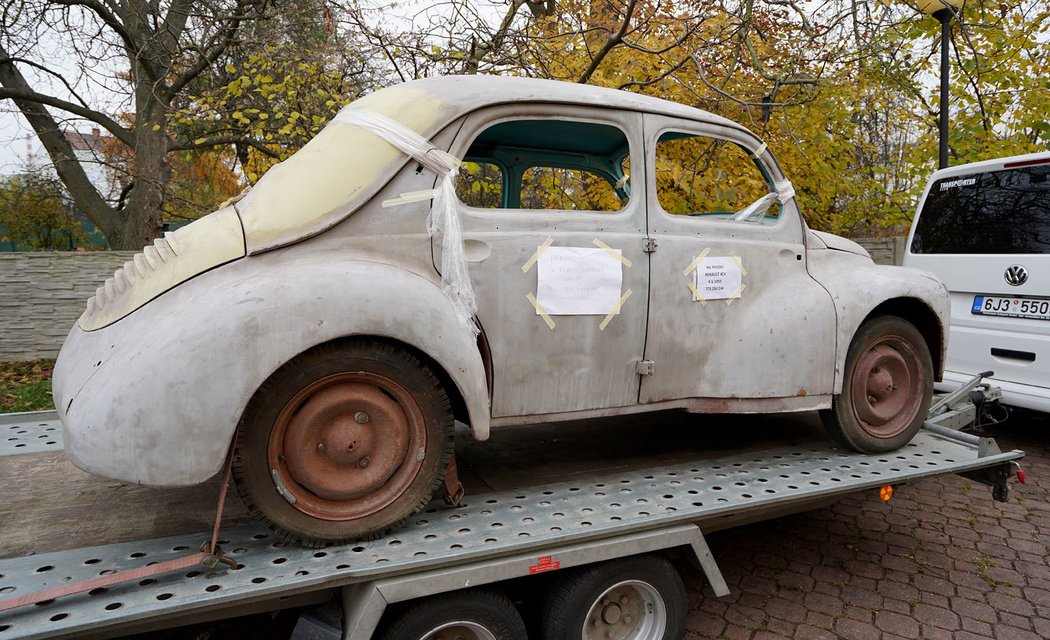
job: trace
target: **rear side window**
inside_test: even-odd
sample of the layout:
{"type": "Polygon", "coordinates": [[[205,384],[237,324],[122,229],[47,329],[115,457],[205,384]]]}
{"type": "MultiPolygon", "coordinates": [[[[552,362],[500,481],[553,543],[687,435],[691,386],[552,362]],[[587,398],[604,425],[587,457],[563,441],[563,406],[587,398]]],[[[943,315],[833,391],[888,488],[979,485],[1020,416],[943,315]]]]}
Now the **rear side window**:
{"type": "Polygon", "coordinates": [[[471,143],[456,181],[456,192],[461,202],[468,206],[480,208],[577,212],[616,212],[622,210],[630,198],[629,144],[625,133],[618,127],[602,123],[573,120],[542,119],[538,120],[514,120],[499,122],[482,131],[471,143]]]}
{"type": "Polygon", "coordinates": [[[942,179],[932,185],[917,222],[910,252],[917,254],[1029,254],[1050,253],[1050,165],[1039,165],[942,179]]]}

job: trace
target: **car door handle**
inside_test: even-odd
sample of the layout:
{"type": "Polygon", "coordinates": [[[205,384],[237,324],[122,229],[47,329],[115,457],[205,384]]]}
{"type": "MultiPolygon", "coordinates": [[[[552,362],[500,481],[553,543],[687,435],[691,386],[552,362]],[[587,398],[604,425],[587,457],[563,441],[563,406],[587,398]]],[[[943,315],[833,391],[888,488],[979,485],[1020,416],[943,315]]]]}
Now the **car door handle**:
{"type": "Polygon", "coordinates": [[[468,262],[479,262],[488,258],[491,254],[491,248],[488,243],[480,240],[468,238],[464,240],[464,256],[468,262]]]}

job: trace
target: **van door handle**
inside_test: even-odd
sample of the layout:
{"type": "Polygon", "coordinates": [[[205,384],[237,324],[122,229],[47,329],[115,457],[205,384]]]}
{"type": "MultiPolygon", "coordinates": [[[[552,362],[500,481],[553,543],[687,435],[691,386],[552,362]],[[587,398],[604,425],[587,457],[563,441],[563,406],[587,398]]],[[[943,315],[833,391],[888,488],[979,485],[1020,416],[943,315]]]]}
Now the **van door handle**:
{"type": "Polygon", "coordinates": [[[1036,358],[1036,354],[1032,352],[1013,350],[992,347],[991,350],[991,356],[1015,359],[1030,362],[1034,362],[1036,358]]]}

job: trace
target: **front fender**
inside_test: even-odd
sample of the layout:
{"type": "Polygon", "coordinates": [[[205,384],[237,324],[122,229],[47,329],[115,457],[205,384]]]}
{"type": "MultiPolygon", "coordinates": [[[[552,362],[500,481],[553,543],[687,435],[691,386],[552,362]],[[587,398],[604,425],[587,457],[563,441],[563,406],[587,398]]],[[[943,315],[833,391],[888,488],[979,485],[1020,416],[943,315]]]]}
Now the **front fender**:
{"type": "Polygon", "coordinates": [[[66,453],[82,470],[144,485],[188,485],[202,482],[220,469],[244,407],[261,384],[285,362],[313,346],[350,335],[368,335],[401,341],[428,355],[448,374],[464,400],[476,438],[486,439],[489,428],[489,403],[484,365],[473,336],[457,322],[453,308],[437,281],[395,266],[346,258],[336,251],[295,252],[277,251],[229,263],[179,285],[112,325],[88,333],[75,326],[67,339],[55,367],[53,386],[56,406],[66,430],[66,453]]]}
{"type": "MultiPolygon", "coordinates": [[[[842,388],[846,356],[853,337],[866,318],[882,305],[891,302],[912,301],[916,304],[899,307],[922,309],[935,318],[937,326],[932,330],[940,333],[940,340],[931,346],[939,349],[939,353],[932,353],[935,364],[935,377],[939,379],[945,356],[950,313],[950,300],[944,285],[933,275],[915,269],[874,264],[869,258],[833,250],[809,251],[809,269],[811,276],[827,290],[833,299],[837,317],[836,348],[836,364],[834,393],[840,393],[842,388]]],[[[922,330],[920,318],[903,317],[916,324],[922,330]]]]}

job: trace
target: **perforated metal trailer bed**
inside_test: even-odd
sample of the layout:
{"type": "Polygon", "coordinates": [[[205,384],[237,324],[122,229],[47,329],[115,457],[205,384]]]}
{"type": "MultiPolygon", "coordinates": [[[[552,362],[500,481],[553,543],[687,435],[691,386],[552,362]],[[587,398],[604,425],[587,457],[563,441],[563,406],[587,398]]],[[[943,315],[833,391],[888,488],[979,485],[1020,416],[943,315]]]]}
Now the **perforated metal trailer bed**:
{"type": "MultiPolygon", "coordinates": [[[[113,637],[122,634],[331,601],[343,603],[342,637],[358,640],[371,637],[389,604],[577,567],[676,548],[691,549],[717,595],[729,593],[701,533],[810,509],[848,494],[946,473],[958,473],[992,486],[995,499],[1004,500],[1023,451],[1000,452],[994,441],[948,428],[973,421],[975,409],[964,391],[935,407],[934,414],[912,443],[892,454],[866,455],[841,450],[817,439],[806,445],[747,451],[699,461],[661,464],[641,469],[600,474],[525,490],[504,490],[469,496],[462,508],[434,506],[415,516],[401,531],[367,543],[312,550],[285,544],[263,528],[243,527],[223,531],[221,544],[237,569],[198,567],[0,613],[0,639],[113,637]]],[[[90,547],[0,560],[0,600],[178,557],[196,549],[205,535],[198,534],[90,547]]],[[[37,419],[0,426],[8,434],[7,451],[55,447],[51,421],[37,419]]],[[[633,624],[627,594],[611,591],[624,605],[585,601],[582,606],[604,617],[596,624],[633,624]]],[[[328,637],[334,627],[304,617],[297,631],[301,637],[328,637]]],[[[663,594],[642,590],[624,592],[637,596],[660,616],[663,594]]],[[[478,638],[501,638],[483,626],[469,629],[478,638]]],[[[438,600],[434,607],[408,610],[418,618],[442,609],[438,600]]],[[[645,580],[631,580],[629,574],[624,585],[646,584],[645,580]]],[[[994,398],[994,390],[985,389],[981,398],[994,398]]],[[[630,569],[630,560],[613,563],[630,569]]]]}

